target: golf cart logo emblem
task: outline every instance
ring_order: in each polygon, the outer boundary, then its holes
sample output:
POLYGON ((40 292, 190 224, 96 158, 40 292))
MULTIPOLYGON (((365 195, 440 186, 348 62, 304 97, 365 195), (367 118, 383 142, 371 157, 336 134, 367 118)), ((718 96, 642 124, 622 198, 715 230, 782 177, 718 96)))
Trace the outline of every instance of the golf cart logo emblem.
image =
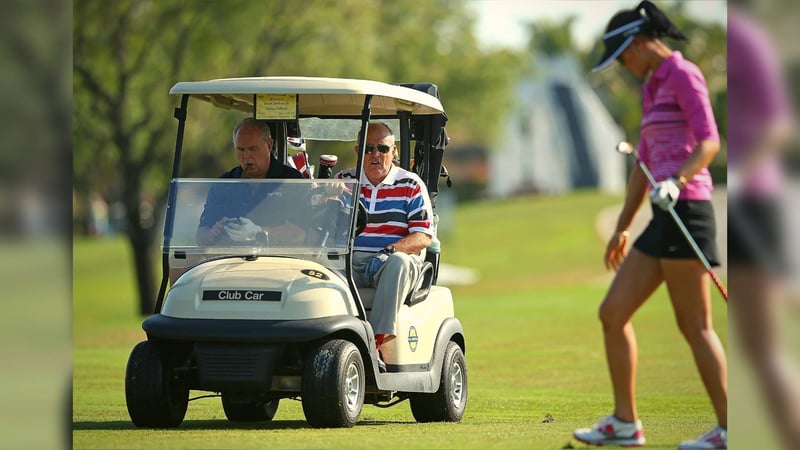
POLYGON ((225 301, 229 300, 248 301, 281 301, 281 291, 267 291, 245 290, 204 290, 202 298, 205 301, 225 301))
POLYGON ((323 280, 329 280, 329 277, 324 273, 320 271, 311 269, 304 269, 300 272, 308 276, 323 280))
POLYGON ((411 351, 413 352, 417 349, 418 341, 419 340, 417 332, 414 326, 409 327, 408 341, 409 345, 411 351))

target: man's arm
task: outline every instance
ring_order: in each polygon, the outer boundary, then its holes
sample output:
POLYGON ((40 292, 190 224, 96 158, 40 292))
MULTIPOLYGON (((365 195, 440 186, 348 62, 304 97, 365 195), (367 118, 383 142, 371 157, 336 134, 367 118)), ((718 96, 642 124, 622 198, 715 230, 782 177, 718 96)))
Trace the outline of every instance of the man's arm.
POLYGON ((406 236, 394 243, 395 250, 401 252, 409 254, 419 254, 424 249, 431 245, 432 237, 424 232, 415 232, 406 236))
POLYGON ((412 179, 417 182, 412 196, 408 198, 407 208, 407 219, 410 233, 406 236, 395 243, 395 250, 410 254, 417 254, 430 245, 432 241, 432 237, 434 230, 432 223, 433 219, 432 206, 425 185, 418 176, 414 175, 412 179))
POLYGON ((224 217, 212 226, 199 226, 196 232, 196 242, 200 245, 212 245, 221 234, 225 232, 224 226, 235 219, 224 217))
MULTIPOLYGON (((224 203, 221 199, 226 198, 225 192, 220 190, 219 186, 211 185, 206 195, 206 201, 199 220, 199 224, 196 233, 196 241, 198 245, 212 245, 216 240, 224 231, 224 225, 232 220, 223 213, 224 209, 224 203)), ((225 178, 226 174, 221 176, 225 178)))

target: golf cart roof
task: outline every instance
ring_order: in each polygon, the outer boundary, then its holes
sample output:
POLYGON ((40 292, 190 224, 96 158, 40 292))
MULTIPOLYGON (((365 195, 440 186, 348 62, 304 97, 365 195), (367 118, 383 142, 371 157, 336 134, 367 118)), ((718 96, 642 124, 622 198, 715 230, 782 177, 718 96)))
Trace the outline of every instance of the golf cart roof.
POLYGON ((444 114, 443 106, 438 98, 420 90, 376 81, 336 78, 306 77, 252 77, 248 78, 232 78, 193 82, 178 82, 170 89, 170 94, 189 95, 209 102, 218 107, 253 112, 256 94, 297 94, 299 116, 343 116, 358 117, 361 113, 366 95, 372 95, 371 112, 373 116, 392 115, 406 111, 414 115, 444 114))

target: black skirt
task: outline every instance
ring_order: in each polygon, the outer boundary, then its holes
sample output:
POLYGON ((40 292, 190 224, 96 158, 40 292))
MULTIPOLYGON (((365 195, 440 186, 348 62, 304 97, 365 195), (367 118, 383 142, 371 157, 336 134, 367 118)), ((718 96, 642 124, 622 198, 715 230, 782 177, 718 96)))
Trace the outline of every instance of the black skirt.
MULTIPOLYGON (((663 210, 652 204, 653 217, 643 232, 634 243, 634 247, 646 254, 658 258, 674 259, 697 258, 694 251, 668 211, 663 210)), ((674 206, 675 211, 706 258, 711 266, 720 266, 720 260, 716 242, 716 226, 713 207, 711 201, 681 200, 674 206)))

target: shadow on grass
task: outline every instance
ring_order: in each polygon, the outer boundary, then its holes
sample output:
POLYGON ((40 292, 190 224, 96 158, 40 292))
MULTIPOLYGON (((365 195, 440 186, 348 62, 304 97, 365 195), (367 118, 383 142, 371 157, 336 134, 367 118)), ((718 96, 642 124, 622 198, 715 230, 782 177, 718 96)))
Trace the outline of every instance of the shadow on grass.
MULTIPOLYGON (((306 421, 296 420, 261 422, 232 422, 225 420, 184 420, 180 426, 173 428, 144 428, 142 429, 184 430, 193 430, 197 429, 210 430, 246 430, 250 429, 269 430, 296 429, 308 429, 313 428, 306 421)), ((73 422, 73 431, 86 430, 128 430, 139 429, 131 421, 81 421, 73 422)), ((358 422, 356 426, 373 426, 411 424, 416 422, 392 421, 383 421, 366 419, 358 422)))

